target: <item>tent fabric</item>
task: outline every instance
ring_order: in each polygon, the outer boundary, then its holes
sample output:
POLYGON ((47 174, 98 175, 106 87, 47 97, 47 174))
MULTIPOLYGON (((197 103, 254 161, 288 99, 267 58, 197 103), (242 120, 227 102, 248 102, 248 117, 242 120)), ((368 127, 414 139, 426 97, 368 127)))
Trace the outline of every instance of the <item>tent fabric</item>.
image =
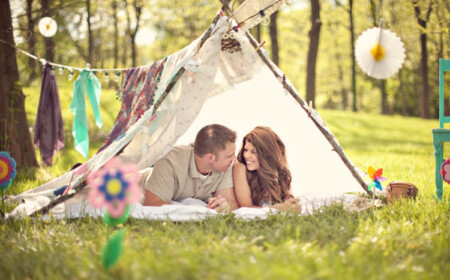
POLYGON ((156 62, 151 65, 133 68, 124 70, 122 74, 123 77, 121 86, 119 90, 119 95, 122 96, 122 103, 120 111, 117 116, 110 134, 103 145, 99 150, 100 152, 121 135, 126 132, 128 128, 138 120, 154 103, 154 94, 162 72, 166 59, 163 59, 156 62))
POLYGON ((46 63, 44 70, 40 96, 35 125, 34 143, 40 150, 40 154, 43 161, 50 166, 52 165, 52 158, 58 150, 64 147, 64 130, 59 95, 55 76, 50 64, 46 63))
MULTIPOLYGON (((124 163, 133 162, 141 170, 149 167, 166 153, 175 145, 192 143, 199 129, 207 124, 218 123, 225 125, 238 132, 238 149, 244 135, 258 125, 269 126, 279 135, 286 145, 287 155, 292 175, 293 194, 297 196, 307 196, 312 200, 327 197, 339 197, 346 193, 363 191, 362 185, 349 168, 357 169, 353 166, 347 166, 316 124, 318 119, 322 129, 329 131, 320 120, 318 113, 313 110, 309 113, 303 101, 300 105, 283 87, 282 82, 269 69, 245 35, 238 31, 235 37, 240 43, 242 51, 231 53, 221 51, 221 42, 223 34, 230 30, 230 23, 227 17, 221 17, 211 28, 208 40, 198 39, 182 50, 167 57, 160 75, 160 81, 156 80, 153 93, 155 104, 159 103, 159 108, 153 105, 119 137, 87 162, 89 171, 96 171, 116 154, 124 163), (182 70, 184 71, 164 98, 164 93, 174 78, 182 70)), ((23 193, 13 198, 32 200, 44 193, 54 190, 70 183, 76 191, 84 180, 85 174, 78 175, 72 171, 38 188, 23 193)), ((66 202, 65 206, 85 198, 88 186, 66 202)), ((280 76, 284 76, 276 66, 271 65, 280 76)), ((134 84, 138 88, 142 86, 142 81, 134 84)), ((129 82, 125 79, 124 86, 129 82)), ((153 94, 148 91, 147 96, 153 94)))

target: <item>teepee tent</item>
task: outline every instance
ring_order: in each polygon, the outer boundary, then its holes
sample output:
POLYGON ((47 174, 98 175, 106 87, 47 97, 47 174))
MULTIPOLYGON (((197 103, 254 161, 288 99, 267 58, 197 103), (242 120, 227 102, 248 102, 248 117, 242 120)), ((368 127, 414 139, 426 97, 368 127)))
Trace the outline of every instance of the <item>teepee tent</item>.
POLYGON ((279 135, 286 145, 288 161, 291 169, 293 194, 297 196, 318 197, 340 195, 347 193, 368 190, 358 170, 345 155, 336 139, 315 110, 309 107, 300 97, 286 77, 267 57, 247 30, 263 18, 269 16, 282 4, 283 0, 248 0, 228 17, 219 12, 209 29, 202 36, 180 51, 150 65, 124 70, 120 91, 123 99, 122 106, 110 135, 99 152, 85 163, 84 168, 76 169, 39 187, 23 193, 15 197, 36 204, 35 208, 25 210, 25 214, 44 212, 64 201, 66 206, 84 199, 89 188, 85 183, 86 172, 97 170, 116 155, 124 162, 133 162, 140 169, 148 168, 175 145, 192 143, 199 129, 205 125, 215 123, 226 125, 238 133, 237 147, 242 146, 242 137, 256 126, 269 126, 279 135), (55 191, 71 184, 71 192, 61 195, 55 191))

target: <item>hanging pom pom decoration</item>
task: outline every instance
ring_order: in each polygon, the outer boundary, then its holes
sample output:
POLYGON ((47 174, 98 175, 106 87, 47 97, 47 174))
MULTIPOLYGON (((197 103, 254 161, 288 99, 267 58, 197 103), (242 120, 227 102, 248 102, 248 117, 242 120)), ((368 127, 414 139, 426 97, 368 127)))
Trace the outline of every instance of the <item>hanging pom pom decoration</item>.
POLYGON ((117 83, 119 83, 120 77, 120 72, 117 72, 114 77, 114 81, 117 83))
POLYGON ((109 83, 110 79, 109 74, 108 72, 105 72, 104 77, 104 81, 105 83, 109 83))
POLYGON ((73 77, 73 70, 71 69, 69 69, 70 73, 69 72, 68 80, 71 81, 73 77))
POLYGON ((443 180, 444 181, 449 184, 450 184, 450 158, 449 158, 445 160, 441 166, 441 170, 440 172, 442 176, 443 180))
POLYGON ((237 28, 234 28, 224 33, 221 42, 221 50, 224 51, 229 52, 227 53, 241 52, 242 50, 240 42, 236 39, 237 35, 235 30, 238 30, 238 25, 237 28))
POLYGON ((371 77, 378 79, 385 79, 395 74, 401 67, 405 58, 405 51, 401 39, 394 33, 386 29, 382 29, 382 20, 379 28, 377 27, 369 29, 363 32, 356 41, 355 50, 355 57, 358 64, 365 73, 371 77))
POLYGON ((38 26, 39 32, 45 37, 51 37, 55 35, 57 30, 57 25, 56 21, 49 17, 44 17, 39 21, 38 26))
POLYGON ((14 180, 16 176, 16 164, 15 160, 6 152, 2 151, 0 153, 0 188, 2 200, 2 203, 3 213, 6 213, 6 210, 4 202, 4 191, 6 191, 11 186, 13 178, 14 180))

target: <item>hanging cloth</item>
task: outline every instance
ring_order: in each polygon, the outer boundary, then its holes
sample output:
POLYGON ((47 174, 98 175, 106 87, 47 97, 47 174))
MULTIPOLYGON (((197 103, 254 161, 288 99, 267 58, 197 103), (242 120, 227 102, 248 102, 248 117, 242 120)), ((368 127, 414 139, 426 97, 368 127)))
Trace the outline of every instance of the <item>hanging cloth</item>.
POLYGON ((34 131, 35 131, 34 138, 34 143, 40 150, 40 154, 43 162, 49 166, 52 166, 52 158, 58 150, 64 147, 64 136, 63 123, 59 95, 55 76, 49 63, 44 66, 44 72, 42 81, 40 98, 37 113, 34 131))
POLYGON ((86 106, 84 94, 85 90, 94 114, 95 121, 98 128, 102 128, 103 124, 100 113, 99 104, 101 92, 101 84, 98 79, 91 71, 83 70, 80 75, 74 83, 73 92, 73 98, 70 107, 70 109, 74 116, 74 119, 72 133, 74 137, 74 146, 77 151, 86 158, 88 157, 89 145, 88 125, 86 113, 86 106))
POLYGON ((162 59, 155 62, 151 65, 144 66, 127 69, 122 73, 122 82, 119 92, 122 96, 122 104, 121 109, 116 118, 110 134, 98 152, 103 150, 122 135, 152 106, 154 102, 155 90, 157 90, 161 75, 165 65, 166 59, 162 59))

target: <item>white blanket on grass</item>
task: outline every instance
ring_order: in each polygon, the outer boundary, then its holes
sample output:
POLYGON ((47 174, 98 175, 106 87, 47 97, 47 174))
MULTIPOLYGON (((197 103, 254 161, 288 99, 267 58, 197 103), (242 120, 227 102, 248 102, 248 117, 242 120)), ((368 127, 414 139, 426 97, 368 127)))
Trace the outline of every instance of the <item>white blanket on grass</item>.
MULTIPOLYGON (((147 206, 137 203, 131 206, 129 216, 136 219, 159 220, 184 221, 195 221, 202 220, 222 214, 214 210, 205 207, 206 204, 202 201, 192 198, 188 198, 180 202, 173 201, 171 205, 166 205, 159 207, 147 206)), ((105 210, 93 208, 86 200, 82 200, 69 204, 61 203, 55 207, 50 211, 50 215, 47 214, 42 217, 46 219, 51 217, 59 219, 70 218, 79 218, 89 216, 95 218, 103 217, 105 210)), ((302 206, 302 215, 308 215, 320 210, 321 207, 329 205, 333 203, 348 203, 356 199, 355 195, 344 194, 338 197, 324 196, 320 198, 316 196, 313 198, 306 196, 300 197, 302 206)), ((14 217, 23 217, 28 215, 48 204, 50 199, 48 197, 42 196, 42 197, 31 199, 24 199, 24 202, 15 208, 13 212, 7 214, 5 218, 14 217)), ((242 207, 233 211, 234 217, 246 220, 264 220, 270 215, 278 214, 278 210, 269 207, 255 208, 242 207)))

